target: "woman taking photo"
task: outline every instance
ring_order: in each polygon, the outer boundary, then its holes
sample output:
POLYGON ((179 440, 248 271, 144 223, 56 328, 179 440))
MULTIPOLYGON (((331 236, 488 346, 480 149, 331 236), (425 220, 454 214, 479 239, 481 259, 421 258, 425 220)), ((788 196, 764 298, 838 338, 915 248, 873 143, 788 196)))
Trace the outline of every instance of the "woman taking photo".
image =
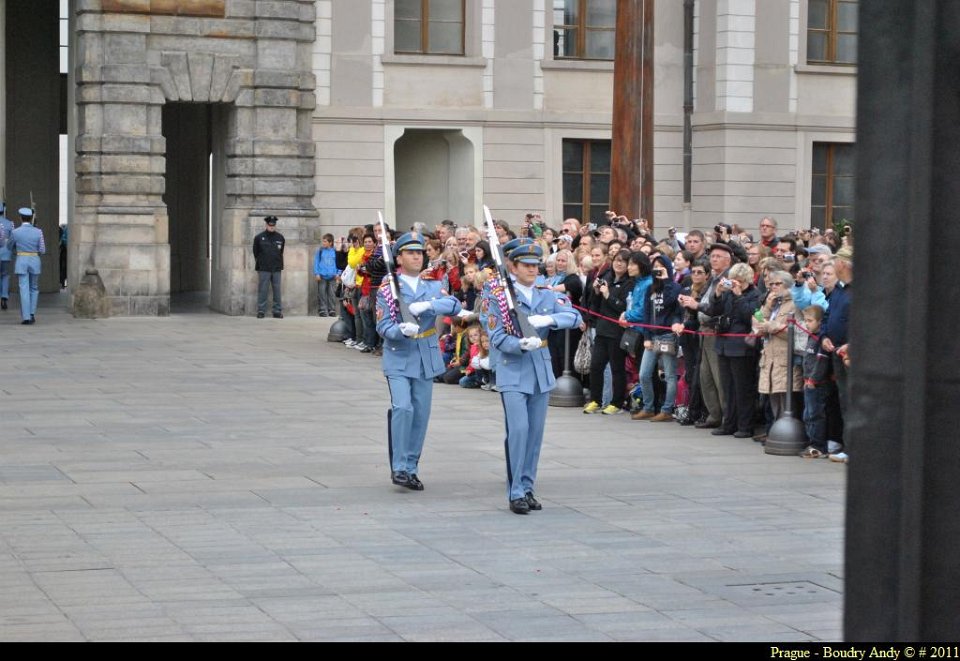
POLYGON ((653 422, 671 422, 677 391, 677 337, 671 328, 682 320, 682 309, 678 301, 681 286, 673 281, 672 261, 664 255, 655 258, 652 267, 653 279, 645 303, 645 322, 653 326, 668 327, 672 330, 644 329, 644 348, 639 370, 643 402, 643 408, 630 416, 635 420, 649 420, 653 422), (658 363, 662 363, 666 388, 663 404, 659 412, 655 412, 655 399, 653 379, 658 363), (664 350, 668 345, 672 350, 664 350))
POLYGON ((626 355, 620 344, 624 329, 616 322, 609 319, 619 319, 627 308, 627 299, 634 288, 634 278, 628 274, 628 267, 636 271, 640 270, 630 262, 630 252, 622 250, 615 257, 608 271, 593 281, 593 290, 590 294, 590 310, 607 318, 595 317, 595 335, 591 358, 590 381, 591 400, 582 411, 587 414, 600 411, 607 415, 620 413, 625 399, 626 381, 625 363, 626 355), (612 374, 612 396, 609 404, 601 410, 603 394, 603 373, 609 363, 612 374))
POLYGON ((756 362, 754 347, 747 344, 745 338, 736 336, 751 334, 754 312, 760 307, 759 294, 753 284, 753 271, 749 265, 740 262, 731 267, 726 278, 722 278, 715 287, 707 314, 720 318, 716 348, 726 403, 724 419, 720 427, 711 432, 714 436, 731 435, 737 438, 751 438, 757 393, 756 362))

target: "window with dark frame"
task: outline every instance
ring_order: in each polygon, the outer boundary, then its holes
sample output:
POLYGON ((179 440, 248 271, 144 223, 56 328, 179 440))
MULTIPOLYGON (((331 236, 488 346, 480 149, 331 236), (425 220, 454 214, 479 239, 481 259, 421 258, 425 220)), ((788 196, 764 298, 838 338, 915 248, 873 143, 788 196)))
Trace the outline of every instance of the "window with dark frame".
POLYGON ((855 156, 855 145, 848 143, 814 143, 813 152, 811 210, 811 227, 823 230, 831 228, 841 220, 854 220, 855 216, 854 200, 855 156))
POLYGON ((613 60, 615 51, 616 7, 616 0, 552 0, 553 12, 553 58, 562 59, 613 60))
POLYGON ((858 20, 858 0, 808 0, 807 31, 807 63, 818 64, 856 65, 858 20))
POLYGON ((576 218, 582 221, 599 223, 605 220, 604 212, 609 209, 610 197, 611 142, 607 140, 586 140, 564 139, 563 144, 562 155, 563 207, 564 218, 576 218))
POLYGON ((395 0, 394 11, 394 52, 400 54, 455 55, 464 55, 465 0, 395 0))

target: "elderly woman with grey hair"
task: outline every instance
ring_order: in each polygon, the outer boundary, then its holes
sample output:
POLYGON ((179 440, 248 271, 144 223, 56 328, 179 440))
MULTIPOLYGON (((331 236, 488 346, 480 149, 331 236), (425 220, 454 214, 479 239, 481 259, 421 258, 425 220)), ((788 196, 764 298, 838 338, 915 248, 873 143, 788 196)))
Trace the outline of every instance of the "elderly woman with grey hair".
POLYGON ((751 333, 754 313, 760 306, 759 294, 753 283, 753 270, 748 264, 738 263, 730 268, 726 277, 718 282, 711 295, 707 314, 718 318, 716 349, 725 400, 724 417, 720 427, 711 432, 714 436, 732 435, 737 438, 751 438, 757 394, 757 386, 755 349, 743 336, 751 333))
POLYGON ((773 271, 767 277, 768 292, 761 308, 762 320, 756 319, 753 325, 754 332, 760 335, 761 353, 759 367, 758 393, 768 395, 774 420, 778 419, 785 406, 788 378, 793 379, 793 392, 797 393, 802 392, 802 372, 792 359, 792 350, 787 341, 787 328, 791 318, 799 313, 792 298, 791 289, 794 283, 793 275, 785 271, 773 271))

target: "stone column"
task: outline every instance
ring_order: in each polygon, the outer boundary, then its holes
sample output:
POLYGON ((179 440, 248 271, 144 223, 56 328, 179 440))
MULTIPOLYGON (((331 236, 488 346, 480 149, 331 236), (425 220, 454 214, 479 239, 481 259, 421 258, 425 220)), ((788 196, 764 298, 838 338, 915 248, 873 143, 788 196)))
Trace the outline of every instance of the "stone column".
POLYGON ((169 313, 169 255, 167 210, 163 202, 165 142, 161 130, 161 107, 165 100, 160 88, 152 82, 147 39, 151 31, 151 15, 103 12, 98 1, 88 0, 77 3, 77 111, 78 115, 76 204, 73 228, 75 251, 70 270, 70 280, 77 283, 86 268, 98 268, 106 288, 114 315, 165 315, 169 313))
POLYGON ((960 469, 954 413, 960 394, 956 371, 960 361, 960 345, 956 337, 960 308, 951 301, 956 251, 960 236, 956 213, 960 205, 960 103, 960 4, 952 0, 876 0, 860 4, 860 44, 858 73, 856 273, 851 336, 852 361, 846 549, 845 637, 849 640, 916 641, 955 640, 960 627, 960 516, 960 469))
POLYGON ((213 279, 226 284, 215 289, 211 304, 213 308, 229 314, 253 314, 256 308, 256 281, 251 247, 253 237, 264 229, 263 216, 276 215, 279 219, 278 229, 286 239, 283 287, 284 311, 293 314, 306 314, 313 297, 310 276, 312 254, 319 242, 319 222, 311 201, 315 187, 314 145, 311 128, 312 112, 315 106, 312 46, 315 35, 315 4, 308 0, 287 0, 282 2, 256 3, 255 21, 257 38, 255 67, 250 84, 237 95, 234 120, 229 127, 226 147, 227 201, 224 212, 219 269, 213 279))
POLYGON ((255 277, 250 246, 266 214, 278 215, 287 243, 287 271, 284 281, 285 310, 295 314, 308 312, 309 258, 318 240, 319 227, 312 203, 314 188, 314 150, 310 122, 315 100, 310 48, 315 36, 315 12, 312 0, 170 0, 148 3, 137 0, 78 0, 77 33, 78 95, 76 259, 71 267, 72 279, 91 266, 99 269, 116 315, 163 315, 169 312, 170 280, 169 219, 163 199, 167 144, 162 135, 162 105, 168 102, 211 103, 210 115, 219 123, 212 128, 215 169, 225 180, 214 182, 215 207, 222 210, 215 222, 211 308, 230 314, 252 314, 255 308, 255 277))

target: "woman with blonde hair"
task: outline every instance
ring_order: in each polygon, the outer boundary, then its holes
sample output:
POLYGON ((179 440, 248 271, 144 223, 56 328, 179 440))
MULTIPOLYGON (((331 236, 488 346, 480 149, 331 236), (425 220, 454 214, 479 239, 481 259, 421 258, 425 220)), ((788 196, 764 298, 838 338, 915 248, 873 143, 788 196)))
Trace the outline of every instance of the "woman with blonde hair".
POLYGON ((775 271, 768 276, 769 292, 761 307, 762 321, 754 321, 754 332, 761 335, 761 353, 759 369, 758 392, 769 396, 774 422, 785 408, 788 379, 792 373, 794 393, 802 392, 802 378, 799 366, 793 364, 792 350, 787 341, 787 329, 790 319, 798 313, 791 294, 794 277, 787 271, 775 271))

